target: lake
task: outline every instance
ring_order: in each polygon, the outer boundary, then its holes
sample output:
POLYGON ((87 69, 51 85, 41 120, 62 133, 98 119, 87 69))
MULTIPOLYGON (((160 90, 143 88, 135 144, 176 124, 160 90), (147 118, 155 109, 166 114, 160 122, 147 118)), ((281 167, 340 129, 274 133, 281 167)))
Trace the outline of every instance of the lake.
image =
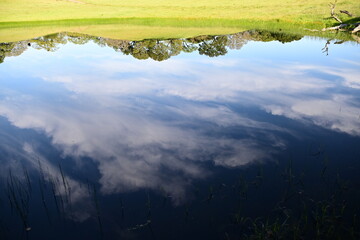
POLYGON ((360 223, 360 45, 354 42, 320 38, 253 30, 228 35, 208 36, 180 39, 132 41, 111 39, 74 33, 61 33, 13 43, 0 43, 0 202, 0 239, 360 239, 360 223))

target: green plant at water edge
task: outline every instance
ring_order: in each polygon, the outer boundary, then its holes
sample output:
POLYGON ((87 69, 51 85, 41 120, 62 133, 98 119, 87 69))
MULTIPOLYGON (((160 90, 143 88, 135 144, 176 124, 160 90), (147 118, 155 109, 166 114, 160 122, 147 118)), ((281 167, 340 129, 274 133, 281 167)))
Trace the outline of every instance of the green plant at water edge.
POLYGON ((20 179, 15 176, 14 177, 10 169, 7 181, 7 196, 9 200, 11 208, 11 209, 16 211, 16 212, 19 216, 22 222, 23 226, 23 228, 26 232, 30 230, 31 228, 28 221, 29 208, 30 192, 28 188, 28 185, 24 184, 23 183, 20 179))

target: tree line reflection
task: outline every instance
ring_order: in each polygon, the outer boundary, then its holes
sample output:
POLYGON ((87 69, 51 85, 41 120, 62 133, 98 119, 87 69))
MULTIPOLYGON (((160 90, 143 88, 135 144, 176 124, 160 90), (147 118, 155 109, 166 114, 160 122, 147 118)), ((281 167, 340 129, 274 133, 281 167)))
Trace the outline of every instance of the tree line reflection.
POLYGON ((300 40, 303 36, 277 32, 273 32, 262 30, 252 30, 233 34, 212 36, 206 35, 191 38, 181 39, 169 39, 165 40, 153 39, 149 39, 138 41, 121 40, 99 37, 78 33, 63 32, 23 41, 6 43, 0 43, 0 63, 2 63, 6 57, 13 56, 20 56, 24 51, 30 47, 37 49, 42 49, 53 52, 59 49, 62 44, 71 43, 81 45, 92 41, 100 46, 113 48, 116 51, 121 52, 126 55, 130 55, 137 59, 152 59, 156 61, 164 61, 183 52, 188 53, 197 51, 201 55, 205 55, 211 57, 215 57, 225 55, 229 49, 240 49, 249 41, 278 41, 283 43, 300 40))

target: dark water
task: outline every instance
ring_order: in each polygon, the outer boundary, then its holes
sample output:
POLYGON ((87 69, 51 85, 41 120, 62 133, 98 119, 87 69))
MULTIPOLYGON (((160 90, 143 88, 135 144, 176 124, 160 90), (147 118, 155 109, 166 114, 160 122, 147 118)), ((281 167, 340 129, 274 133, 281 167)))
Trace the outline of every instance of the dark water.
POLYGON ((21 42, 1 44, 0 85, 0 191, 0 239, 359 239, 360 177, 360 47, 355 43, 257 31, 251 31, 227 36, 203 36, 189 39, 149 40, 138 42, 107 39, 71 33, 64 33, 21 42))

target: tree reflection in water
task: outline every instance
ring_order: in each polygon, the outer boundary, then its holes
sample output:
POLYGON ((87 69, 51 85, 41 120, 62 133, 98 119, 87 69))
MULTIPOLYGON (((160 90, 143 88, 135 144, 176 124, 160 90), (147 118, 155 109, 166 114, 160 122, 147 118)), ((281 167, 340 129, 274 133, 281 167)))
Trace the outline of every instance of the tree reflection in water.
POLYGON ((303 36, 289 34, 255 30, 251 30, 234 34, 214 36, 206 35, 191 38, 181 39, 169 39, 165 40, 149 39, 138 41, 121 40, 99 37, 78 33, 63 32, 23 41, 7 43, 0 43, 0 64, 4 61, 5 57, 21 55, 28 47, 32 47, 36 49, 42 49, 53 52, 59 49, 61 45, 68 42, 81 45, 86 43, 92 41, 100 46, 109 47, 126 55, 130 55, 138 59, 152 59, 158 61, 164 61, 183 52, 188 53, 198 51, 199 54, 211 57, 215 57, 227 54, 227 48, 240 50, 248 41, 279 41, 283 43, 300 40, 303 36))
MULTIPOLYGON (((97 58, 90 62, 99 64, 97 69, 74 50, 70 56, 82 57, 79 61, 69 62, 75 73, 66 65, 53 71, 43 71, 41 78, 28 74, 52 68, 58 61, 48 64, 48 58, 42 58, 28 71, 22 65, 24 60, 3 65, 2 115, 0 132, 3 187, 0 183, 0 239, 102 239, 359 239, 359 204, 358 177, 359 135, 357 62, 352 59, 353 68, 329 68, 326 62, 309 66, 309 60, 317 54, 306 56, 306 61, 265 66, 270 62, 245 64, 248 59, 241 59, 233 69, 218 67, 213 64, 194 65, 195 61, 186 63, 169 77, 161 71, 147 79, 118 77, 112 78, 115 74, 133 72, 117 67, 129 61, 127 57, 108 68, 100 68, 109 63, 97 58), (268 156, 285 145, 290 146, 288 151, 278 157, 276 162, 237 168, 268 156), (192 81, 170 81, 183 74, 184 78, 201 77, 192 81), (224 73, 232 73, 232 77, 221 78, 222 86, 215 84, 224 73), (105 69, 107 75, 90 76, 105 69), (155 96, 150 94, 161 88, 161 94, 155 96), (196 71, 181 72, 196 66, 196 71), (247 108, 248 101, 257 107, 247 108), (256 71, 246 71, 250 65, 256 71), (69 83, 67 76, 74 76, 69 83), (43 85, 37 86, 40 78, 43 85), (41 132, 35 134, 31 129, 41 132)), ((90 42, 115 50, 111 56, 119 54, 130 55, 137 59, 165 60, 182 53, 197 53, 211 57, 226 55, 230 49, 240 49, 250 41, 278 41, 283 43, 301 39, 301 36, 254 30, 229 35, 215 36, 201 36, 184 39, 130 41, 105 38, 73 33, 60 33, 24 41, 0 44, 0 62, 7 57, 20 55, 28 48, 56 51, 65 43, 82 44, 90 42)), ((150 61, 136 69, 144 76, 175 64, 170 61, 160 64, 150 61)), ((221 64, 234 60, 223 58, 221 64)))

